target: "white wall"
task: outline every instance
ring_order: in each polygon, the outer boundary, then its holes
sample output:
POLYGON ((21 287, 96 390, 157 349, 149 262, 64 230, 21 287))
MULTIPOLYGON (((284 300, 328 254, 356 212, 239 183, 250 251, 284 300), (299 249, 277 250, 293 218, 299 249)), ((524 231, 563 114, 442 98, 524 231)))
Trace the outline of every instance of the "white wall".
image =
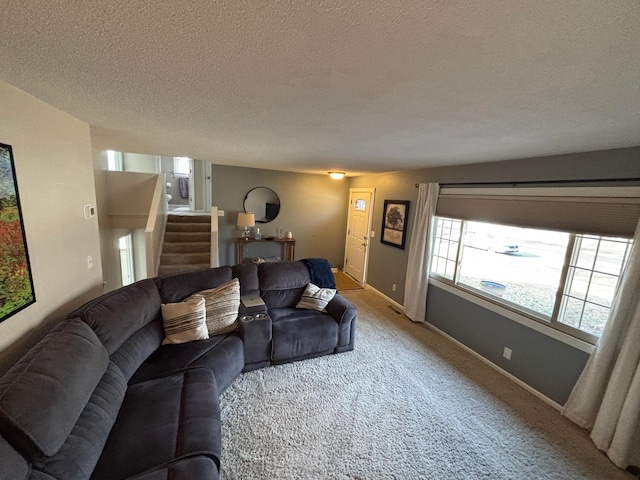
POLYGON ((11 145, 13 149, 17 179, 36 295, 36 303, 0 323, 0 372, 4 371, 32 344, 73 309, 102 292, 101 256, 97 217, 84 219, 83 205, 96 203, 89 125, 5 83, 0 82, 0 103, 2 110, 0 117, 0 142, 11 145), (93 259, 93 269, 87 269, 87 258, 90 254, 93 259))
MULTIPOLYGON (((93 165, 94 169, 102 260, 102 266, 105 285, 105 291, 111 291, 122 286, 120 259, 118 244, 119 238, 129 233, 133 233, 135 280, 147 278, 147 262, 145 252, 145 241, 144 230, 147 224, 153 196, 158 178, 157 174, 134 172, 107 171, 107 152, 103 150, 93 150, 93 165)), ((155 156, 147 156, 141 162, 151 163, 155 156)), ((145 156, 136 155, 138 159, 145 156)))
POLYGON ((107 168, 107 154, 106 150, 94 150, 93 155, 95 184, 101 252, 103 280, 105 284, 105 291, 110 291, 122 286, 119 249, 118 244, 119 237, 128 233, 128 230, 120 229, 111 229, 108 209, 107 168))
POLYGON ((109 218, 109 223, 112 228, 145 228, 147 223, 149 213, 158 178, 158 174, 152 174, 133 172, 108 171, 101 173, 106 178, 106 207, 109 218))

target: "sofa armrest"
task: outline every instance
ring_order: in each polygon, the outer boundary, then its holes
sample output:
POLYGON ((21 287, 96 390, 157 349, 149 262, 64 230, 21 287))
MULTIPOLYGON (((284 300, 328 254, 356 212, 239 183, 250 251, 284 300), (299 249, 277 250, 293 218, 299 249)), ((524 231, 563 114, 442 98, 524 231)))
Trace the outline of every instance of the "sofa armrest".
POLYGON ((337 320, 340 325, 351 322, 356 316, 356 308, 350 301, 338 293, 336 294, 326 307, 326 311, 337 320))
POLYGON ((326 308, 327 313, 333 317, 339 323, 338 343, 336 353, 352 350, 354 345, 356 316, 357 312, 355 307, 349 300, 337 293, 326 308))

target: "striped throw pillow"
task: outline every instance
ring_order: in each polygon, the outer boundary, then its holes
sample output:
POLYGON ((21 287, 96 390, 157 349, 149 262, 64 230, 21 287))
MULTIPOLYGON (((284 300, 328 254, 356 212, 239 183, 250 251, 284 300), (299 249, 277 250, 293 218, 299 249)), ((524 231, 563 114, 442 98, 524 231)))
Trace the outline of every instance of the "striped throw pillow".
POLYGON ((333 299, 336 293, 336 289, 326 288, 321 288, 311 283, 309 283, 296 307, 297 308, 311 309, 319 311, 324 311, 329 302, 333 299))
POLYGON ((237 325, 238 313, 240 305, 240 286, 238 278, 235 278, 222 284, 215 288, 198 292, 191 296, 203 297, 205 301, 206 311, 206 323, 209 335, 215 335, 232 331, 236 329, 237 325))
POLYGON ((165 344, 178 344, 203 339, 209 339, 205 320, 206 316, 205 301, 202 297, 192 297, 182 302, 176 303, 162 304, 161 306, 165 335, 166 336, 162 343, 165 344))

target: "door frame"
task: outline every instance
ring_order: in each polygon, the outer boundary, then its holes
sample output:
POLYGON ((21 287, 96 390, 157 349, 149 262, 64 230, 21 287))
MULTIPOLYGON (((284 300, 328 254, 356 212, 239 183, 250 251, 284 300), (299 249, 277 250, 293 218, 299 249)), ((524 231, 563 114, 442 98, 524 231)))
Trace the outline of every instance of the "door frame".
POLYGON ((372 227, 373 215, 375 200, 376 187, 355 187, 353 188, 349 188, 349 197, 347 215, 347 224, 343 262, 343 269, 346 268, 346 263, 348 252, 350 228, 351 228, 351 215, 352 195, 357 192, 365 192, 370 195, 371 200, 370 204, 369 213, 367 220, 367 236, 365 236, 365 251, 363 267, 363 276, 362 285, 365 285, 367 279, 372 227))
POLYGON ((195 176, 194 159, 189 157, 189 175, 188 179, 189 185, 188 187, 189 191, 188 199, 189 203, 189 212, 196 212, 196 203, 195 196, 196 198, 195 185, 195 176))
POLYGON ((190 158, 189 193, 189 208, 191 212, 199 212, 210 213, 212 205, 212 162, 201 160, 195 160, 190 158), (195 162, 198 162, 197 167, 195 162))

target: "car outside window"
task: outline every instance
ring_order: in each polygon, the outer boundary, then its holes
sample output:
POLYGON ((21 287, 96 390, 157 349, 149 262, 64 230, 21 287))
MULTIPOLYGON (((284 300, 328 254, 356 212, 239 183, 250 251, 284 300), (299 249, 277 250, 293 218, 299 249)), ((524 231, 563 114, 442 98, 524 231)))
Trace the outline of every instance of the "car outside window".
POLYGON ((626 263, 632 240, 625 238, 615 238, 509 226, 436 217, 435 239, 432 260, 431 275, 472 293, 481 296, 592 343, 600 336, 606 323, 619 279, 626 263))

